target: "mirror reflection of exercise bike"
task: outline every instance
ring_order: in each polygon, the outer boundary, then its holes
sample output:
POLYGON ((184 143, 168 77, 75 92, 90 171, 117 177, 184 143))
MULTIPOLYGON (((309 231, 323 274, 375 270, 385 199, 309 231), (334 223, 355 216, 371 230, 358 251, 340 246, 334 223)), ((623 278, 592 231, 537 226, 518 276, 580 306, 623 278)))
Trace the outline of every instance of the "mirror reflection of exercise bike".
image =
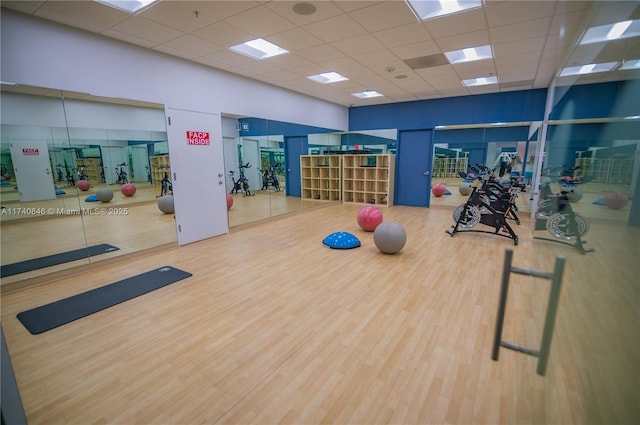
POLYGON ((235 172, 231 170, 229 172, 232 181, 233 187, 230 193, 233 194, 242 192, 244 196, 251 196, 255 195, 251 193, 248 180, 245 175, 243 169, 251 167, 250 162, 246 164, 240 164, 238 168, 239 168, 239 176, 237 180, 235 178, 235 172))
POLYGON ((124 169, 123 166, 124 168, 127 164, 125 163, 121 163, 123 164, 118 164, 115 170, 117 178, 115 184, 127 184, 128 182, 128 177, 127 173, 124 169))
POLYGON ((165 171, 163 179, 161 181, 161 196, 168 195, 173 195, 173 190, 172 183, 169 177, 169 173, 165 171))
POLYGON ((537 205, 535 230, 546 230, 554 239, 535 237, 533 239, 544 240, 569 245, 574 247, 582 254, 594 252, 594 249, 586 249, 583 245, 587 242, 581 238, 589 231, 589 222, 582 216, 574 212, 571 206, 571 196, 574 192, 576 184, 587 182, 589 178, 583 179, 575 178, 574 174, 578 167, 574 167, 561 173, 559 181, 565 183, 559 193, 553 193, 550 186, 552 181, 550 176, 555 175, 551 169, 543 171, 543 178, 541 179, 539 200, 537 205))
POLYGON ((281 191, 279 180, 276 173, 281 163, 277 163, 273 166, 270 166, 268 169, 259 171, 262 173, 262 190, 266 190, 272 186, 277 193, 281 191))

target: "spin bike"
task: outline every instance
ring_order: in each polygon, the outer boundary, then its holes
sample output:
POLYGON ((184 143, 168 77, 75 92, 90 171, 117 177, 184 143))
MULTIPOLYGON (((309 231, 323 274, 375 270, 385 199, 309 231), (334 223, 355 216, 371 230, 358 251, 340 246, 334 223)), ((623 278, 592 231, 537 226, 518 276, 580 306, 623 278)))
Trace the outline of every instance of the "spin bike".
POLYGON ((251 167, 250 162, 246 164, 239 164, 239 177, 236 181, 234 171, 230 170, 229 172, 233 185, 233 187, 230 193, 233 194, 242 192, 244 197, 255 195, 251 193, 249 186, 249 182, 245 175, 243 169, 251 167))
MULTIPOLYGON (((514 200, 505 201, 495 196, 495 187, 490 183, 496 181, 493 177, 493 170, 483 166, 482 171, 477 177, 478 181, 482 182, 481 186, 474 185, 466 203, 458 207, 454 212, 453 216, 455 224, 451 226, 453 230, 447 230, 446 233, 453 237, 456 233, 465 232, 488 233, 511 239, 518 246, 518 236, 509 224, 507 219, 515 217, 514 206, 514 200), (493 231, 472 229, 479 223, 495 229, 493 231), (493 192, 493 199, 488 195, 493 192)), ((512 196, 516 196, 516 188, 508 188, 512 196)), ((466 177, 465 173, 459 173, 459 177, 466 177)), ((517 191, 521 190, 518 186, 517 191)))

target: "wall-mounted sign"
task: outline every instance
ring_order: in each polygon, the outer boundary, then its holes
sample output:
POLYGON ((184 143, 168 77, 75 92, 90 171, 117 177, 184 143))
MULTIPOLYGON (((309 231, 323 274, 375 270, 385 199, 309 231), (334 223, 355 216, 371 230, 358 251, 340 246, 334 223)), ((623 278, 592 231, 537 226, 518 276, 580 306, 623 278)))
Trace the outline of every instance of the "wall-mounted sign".
POLYGON ((23 155, 39 155, 39 149, 37 148, 22 148, 22 151, 23 155))
POLYGON ((187 143, 189 145, 210 145, 210 137, 209 132, 186 131, 187 143))

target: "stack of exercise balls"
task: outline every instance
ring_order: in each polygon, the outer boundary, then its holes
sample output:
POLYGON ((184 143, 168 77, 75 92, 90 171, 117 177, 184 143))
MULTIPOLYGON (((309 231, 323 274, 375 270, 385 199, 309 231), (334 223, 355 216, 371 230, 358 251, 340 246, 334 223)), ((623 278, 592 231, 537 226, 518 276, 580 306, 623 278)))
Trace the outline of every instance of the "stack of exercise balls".
POLYGON ((381 211, 376 206, 366 206, 359 210, 357 217, 357 222, 362 229, 369 232, 373 231, 373 235, 374 243, 381 252, 387 254, 394 254, 402 250, 406 242, 406 233, 402 225, 396 222, 390 221, 385 222, 381 211))

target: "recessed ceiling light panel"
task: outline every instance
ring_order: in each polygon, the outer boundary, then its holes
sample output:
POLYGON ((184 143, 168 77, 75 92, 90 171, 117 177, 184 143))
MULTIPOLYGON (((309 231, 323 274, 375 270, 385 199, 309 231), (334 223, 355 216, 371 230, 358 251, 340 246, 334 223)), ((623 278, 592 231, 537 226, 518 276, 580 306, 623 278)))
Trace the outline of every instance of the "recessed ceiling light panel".
POLYGON ((640 20, 628 20, 612 24, 593 27, 588 29, 585 33, 580 42, 580 44, 589 44, 601 42, 606 42, 614 40, 640 36, 640 20))
POLYGON ((138 12, 154 3, 160 0, 95 0, 108 6, 125 11, 129 13, 134 13, 138 12))
POLYGON ((587 64, 567 67, 562 69, 559 75, 560 77, 567 76, 580 75, 584 75, 602 72, 610 71, 618 65, 618 62, 606 62, 608 63, 591 64, 587 64))
POLYGON ((627 59, 629 60, 624 60, 621 67, 620 66, 620 70, 625 70, 640 69, 640 59, 627 59))
POLYGON ((445 52, 445 54, 450 63, 453 64, 474 61, 488 59, 492 58, 493 56, 491 45, 487 45, 483 46, 466 48, 459 50, 455 51, 445 52))
POLYGON ((462 83, 467 87, 480 86, 484 85, 497 84, 499 79, 495 76, 489 76, 487 77, 481 77, 463 80, 462 83))
POLYGON ((367 90, 362 92, 357 93, 353 93, 352 95, 359 98, 364 99, 378 97, 380 97, 384 95, 374 90, 367 90))
POLYGON ((405 0, 405 2, 419 20, 425 20, 449 14, 451 14, 480 7, 482 6, 482 0, 405 0))
POLYGON ((288 53, 288 50, 282 48, 261 38, 251 40, 241 44, 230 47, 230 50, 257 59, 264 59, 283 54, 288 53))
POLYGON ((331 83, 348 80, 348 78, 341 75, 341 74, 334 72, 327 72, 323 73, 307 77, 307 78, 322 84, 326 84, 331 83))

